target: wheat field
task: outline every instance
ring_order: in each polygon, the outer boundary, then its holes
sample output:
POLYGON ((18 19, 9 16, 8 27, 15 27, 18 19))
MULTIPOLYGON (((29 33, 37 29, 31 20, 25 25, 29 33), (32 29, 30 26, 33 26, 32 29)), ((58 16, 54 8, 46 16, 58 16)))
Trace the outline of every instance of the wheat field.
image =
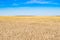
POLYGON ((17 17, 19 16, 15 17, 14 16, 8 17, 10 16, 6 17, 8 16, 1 17, 3 16, 0 16, 0 40, 60 40, 60 17, 56 17, 52 16, 51 17, 45 16, 33 16, 29 17, 31 16, 27 17, 26 16, 24 17, 17 17))

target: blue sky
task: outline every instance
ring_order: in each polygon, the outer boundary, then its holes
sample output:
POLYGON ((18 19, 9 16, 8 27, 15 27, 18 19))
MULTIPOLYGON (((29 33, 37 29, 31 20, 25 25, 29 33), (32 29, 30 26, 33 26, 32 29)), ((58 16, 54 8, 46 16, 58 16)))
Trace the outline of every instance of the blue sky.
POLYGON ((60 15, 60 0, 0 0, 0 16, 5 16, 18 15, 38 15, 43 16, 48 15, 46 16, 55 15, 60 15))
POLYGON ((0 7, 60 7, 60 0, 0 0, 0 7))

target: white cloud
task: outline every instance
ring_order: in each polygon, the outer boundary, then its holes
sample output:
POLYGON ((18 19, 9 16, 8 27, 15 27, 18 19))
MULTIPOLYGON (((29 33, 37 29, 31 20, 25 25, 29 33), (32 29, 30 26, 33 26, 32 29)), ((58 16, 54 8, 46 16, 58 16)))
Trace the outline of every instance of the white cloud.
POLYGON ((25 3, 28 4, 37 3, 40 4, 48 4, 50 2, 46 2, 34 1, 29 1, 25 3))
POLYGON ((48 4, 50 2, 38 0, 32 0, 27 2, 25 3, 27 4, 37 3, 40 4, 48 4))
POLYGON ((60 5, 59 3, 52 3, 50 4, 60 5))
POLYGON ((10 8, 6 9, 2 9, 2 11, 0 8, 0 16, 8 16, 21 15, 30 15, 43 16, 49 16, 56 15, 60 15, 60 9, 58 8, 10 8))
POLYGON ((41 4, 52 4, 59 5, 59 3, 55 3, 51 1, 47 1, 41 0, 31 0, 29 1, 28 1, 24 4, 34 4, 32 3, 41 4))
POLYGON ((18 6, 20 4, 14 3, 13 2, 12 6, 18 6))

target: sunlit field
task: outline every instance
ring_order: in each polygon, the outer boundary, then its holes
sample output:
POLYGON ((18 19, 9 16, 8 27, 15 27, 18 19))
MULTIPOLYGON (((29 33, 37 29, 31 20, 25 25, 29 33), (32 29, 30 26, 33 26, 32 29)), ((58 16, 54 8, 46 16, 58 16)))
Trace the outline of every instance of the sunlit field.
POLYGON ((0 16, 0 40, 60 40, 60 18, 58 15, 57 17, 51 16, 52 17, 46 16, 0 16))

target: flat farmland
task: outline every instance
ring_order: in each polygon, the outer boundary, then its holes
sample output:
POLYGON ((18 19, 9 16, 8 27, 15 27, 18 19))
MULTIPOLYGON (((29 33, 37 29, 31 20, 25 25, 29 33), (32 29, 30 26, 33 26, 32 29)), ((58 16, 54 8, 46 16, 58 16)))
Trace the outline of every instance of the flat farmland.
POLYGON ((48 16, 19 16, 21 17, 15 16, 0 16, 0 40, 60 40, 60 17, 57 17, 51 16, 52 17, 48 16))

